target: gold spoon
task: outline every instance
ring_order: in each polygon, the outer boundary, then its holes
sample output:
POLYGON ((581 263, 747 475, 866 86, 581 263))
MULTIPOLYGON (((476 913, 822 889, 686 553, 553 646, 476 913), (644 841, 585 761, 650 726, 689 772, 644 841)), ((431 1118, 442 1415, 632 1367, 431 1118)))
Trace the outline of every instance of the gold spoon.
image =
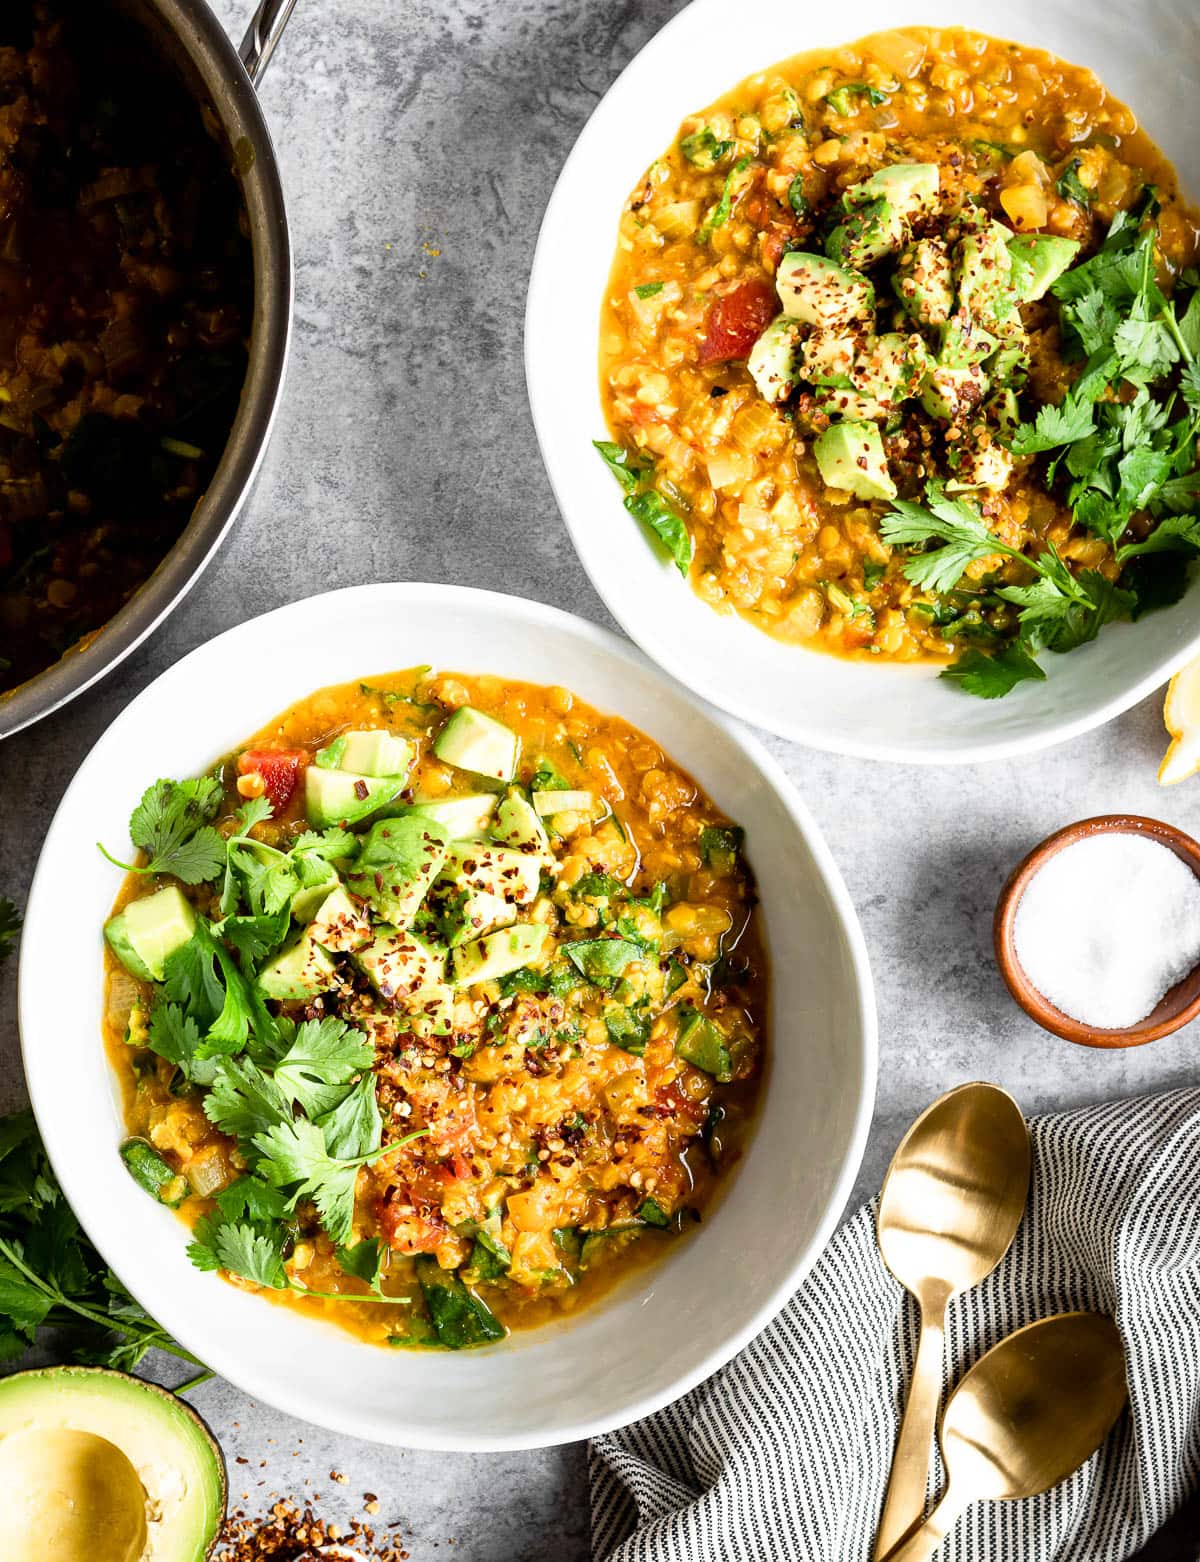
POLYGON ((968 1083, 947 1093, 926 1110, 901 1141, 883 1184, 877 1222, 879 1249, 891 1273, 918 1299, 921 1321, 918 1349, 873 1555, 879 1562, 921 1518, 942 1382, 945 1313, 952 1296, 981 1282, 1002 1261, 1020 1224, 1028 1192, 1031 1156, 1028 1132, 1019 1108, 1007 1093, 988 1083, 968 1083))
POLYGON ((1030 1324, 1001 1341, 977 1361, 948 1398, 940 1438, 948 1481, 941 1501, 921 1526, 887 1556, 886 1562, 927 1562, 965 1509, 979 1499, 1008 1500, 1039 1495, 1068 1477, 1098 1449, 1123 1409, 1127 1396, 1124 1353, 1120 1335, 1112 1320, 1096 1313, 1065 1313, 1030 1324))

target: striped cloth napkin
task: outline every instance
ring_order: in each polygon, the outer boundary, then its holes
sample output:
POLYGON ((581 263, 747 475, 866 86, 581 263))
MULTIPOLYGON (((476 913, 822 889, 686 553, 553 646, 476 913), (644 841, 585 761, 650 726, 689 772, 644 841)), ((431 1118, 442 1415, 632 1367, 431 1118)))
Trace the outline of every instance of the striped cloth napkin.
MULTIPOLYGON (((987 1282, 952 1302, 947 1331, 948 1386, 1005 1334, 1044 1315, 1077 1308, 1114 1315, 1127 1350, 1131 1406, 1098 1454, 1063 1485, 1037 1499, 975 1505, 943 1544, 938 1562, 1125 1562, 1171 1516, 1200 1481, 1200 1088, 1033 1119, 1033 1181, 1027 1215, 1009 1255, 987 1282)), ((593 1556, 600 1562, 868 1562, 916 1342, 916 1309, 877 1256, 874 1204, 864 1207, 840 1230, 784 1312, 729 1365, 667 1410, 592 1443, 593 1556)), ((931 1505, 942 1484, 939 1460, 927 1493, 931 1505)))

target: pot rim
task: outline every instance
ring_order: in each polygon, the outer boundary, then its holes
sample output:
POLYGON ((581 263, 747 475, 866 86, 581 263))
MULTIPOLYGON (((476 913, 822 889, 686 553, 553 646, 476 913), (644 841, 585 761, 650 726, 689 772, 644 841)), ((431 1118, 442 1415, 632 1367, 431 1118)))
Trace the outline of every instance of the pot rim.
POLYGON ((196 74, 234 153, 249 221, 254 289, 249 365, 236 417, 218 468, 183 532, 146 581, 100 629, 49 667, 0 698, 0 740, 55 712, 109 673, 154 631, 194 585, 237 518, 264 455, 280 399, 291 339, 294 280, 292 247, 276 153, 259 100, 234 45, 205 0, 138 0, 139 8, 170 35, 196 74))

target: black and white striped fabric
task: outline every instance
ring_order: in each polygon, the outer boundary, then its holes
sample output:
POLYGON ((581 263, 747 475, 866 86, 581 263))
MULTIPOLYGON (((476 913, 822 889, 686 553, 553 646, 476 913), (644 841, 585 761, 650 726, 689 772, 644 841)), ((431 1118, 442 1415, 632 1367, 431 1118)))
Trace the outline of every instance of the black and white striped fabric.
MULTIPOLYGON (((1187 1090, 1034 1119, 1034 1178, 1026 1217, 1008 1258, 983 1285, 952 1303, 946 1341, 949 1384, 1007 1332, 1043 1316, 1072 1308, 1103 1311, 1115 1316, 1127 1349, 1131 1407, 1096 1457, 1062 1486, 1040 1498, 972 1507, 938 1552, 939 1562, 1124 1562, 1167 1520, 1200 1481, 1200 1089, 1187 1090)), ((915 1344, 915 1308, 877 1256, 872 1204, 840 1230, 785 1311, 734 1362, 668 1409, 592 1444, 593 1555, 597 1562, 868 1562, 915 1344)), ((942 1471, 934 1469, 929 1496, 938 1494, 942 1471)))

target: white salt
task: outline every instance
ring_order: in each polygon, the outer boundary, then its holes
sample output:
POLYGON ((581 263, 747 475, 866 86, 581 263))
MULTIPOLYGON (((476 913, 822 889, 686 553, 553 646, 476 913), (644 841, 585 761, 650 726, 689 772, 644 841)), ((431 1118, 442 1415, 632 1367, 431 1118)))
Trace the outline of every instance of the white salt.
POLYGON ((1015 956, 1032 984, 1065 1014, 1098 1030, 1134 1026, 1150 1014, 1168 990, 1200 963, 1200 880, 1186 863, 1154 838, 1134 833, 1104 832, 1084 837, 1059 851, 1034 876, 1019 901, 1014 924, 1015 956))

